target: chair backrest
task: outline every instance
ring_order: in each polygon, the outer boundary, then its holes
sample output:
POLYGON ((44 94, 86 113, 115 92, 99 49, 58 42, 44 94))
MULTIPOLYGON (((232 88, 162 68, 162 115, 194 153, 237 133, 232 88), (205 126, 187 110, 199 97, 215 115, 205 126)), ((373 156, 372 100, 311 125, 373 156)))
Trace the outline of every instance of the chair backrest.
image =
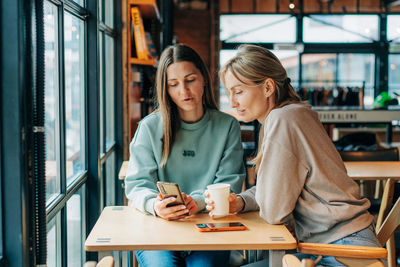
POLYGON ((398 226, 399 228, 400 222, 400 199, 399 197, 387 216, 382 225, 377 232, 377 236, 379 241, 383 246, 389 238, 393 233, 398 226))
POLYGON ((339 151, 340 155, 341 156, 343 161, 398 161, 399 159, 399 153, 398 148, 387 148, 389 149, 384 149, 368 151, 339 151))
POLYGON ((376 149, 377 145, 377 141, 376 134, 372 132, 355 132, 353 133, 347 134, 339 139, 339 140, 333 142, 338 151, 363 151, 367 150, 376 149))

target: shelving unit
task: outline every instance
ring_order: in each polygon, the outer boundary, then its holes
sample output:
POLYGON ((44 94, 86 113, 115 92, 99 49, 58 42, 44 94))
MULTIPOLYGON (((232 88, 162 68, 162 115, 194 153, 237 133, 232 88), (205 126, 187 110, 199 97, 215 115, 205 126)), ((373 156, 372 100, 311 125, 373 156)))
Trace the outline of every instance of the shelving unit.
POLYGON ((158 31, 154 29, 154 25, 161 23, 160 13, 157 4, 156 0, 127 0, 126 20, 127 52, 127 58, 126 62, 127 70, 127 90, 126 94, 128 98, 127 115, 128 113, 127 124, 128 136, 126 137, 129 141, 132 139, 138 123, 148 112, 151 97, 152 97, 151 87, 152 81, 151 81, 158 60, 155 58, 140 59, 136 57, 136 51, 135 38, 132 29, 131 7, 135 6, 139 8, 140 15, 143 21, 144 30, 150 33, 156 48, 159 43, 158 31))
POLYGON ((140 11, 143 18, 155 18, 160 19, 160 16, 156 1, 154 0, 129 0, 128 2, 129 6, 134 5, 138 6, 140 11))

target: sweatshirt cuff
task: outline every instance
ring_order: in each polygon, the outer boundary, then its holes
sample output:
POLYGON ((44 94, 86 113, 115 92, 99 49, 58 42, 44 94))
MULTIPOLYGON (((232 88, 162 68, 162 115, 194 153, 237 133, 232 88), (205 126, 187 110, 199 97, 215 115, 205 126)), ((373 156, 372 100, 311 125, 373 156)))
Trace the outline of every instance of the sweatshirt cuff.
POLYGON ((154 209, 154 203, 156 199, 157 198, 151 198, 146 201, 145 207, 145 211, 155 216, 156 216, 154 209))
POLYGON ((237 195, 239 196, 243 199, 244 205, 243 210, 240 212, 245 212, 257 210, 259 209, 259 207, 257 203, 254 198, 254 195, 250 193, 250 194, 245 191, 237 195))
POLYGON ((192 195, 191 197, 194 199, 197 204, 198 208, 198 212, 200 212, 204 210, 206 206, 205 203, 205 198, 201 195, 192 195))

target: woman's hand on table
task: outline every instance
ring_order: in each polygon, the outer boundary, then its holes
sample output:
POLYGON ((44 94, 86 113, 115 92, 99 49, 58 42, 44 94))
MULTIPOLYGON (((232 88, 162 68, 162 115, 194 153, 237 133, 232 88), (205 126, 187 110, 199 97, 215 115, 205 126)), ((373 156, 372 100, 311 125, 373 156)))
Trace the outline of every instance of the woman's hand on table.
POLYGON ((181 219, 187 216, 190 211, 189 208, 184 205, 178 205, 167 207, 168 204, 172 203, 177 200, 176 199, 175 197, 171 197, 163 199, 161 195, 162 194, 158 194, 154 204, 154 210, 156 215, 166 220, 176 220, 181 219))
MULTIPOLYGON (((232 213, 237 213, 243 210, 244 206, 244 202, 242 198, 234 193, 231 193, 228 198, 229 204, 229 212, 232 213)), ((206 208, 209 212, 209 216, 213 218, 214 202, 209 198, 210 196, 209 192, 206 190, 204 193, 205 196, 206 208)))

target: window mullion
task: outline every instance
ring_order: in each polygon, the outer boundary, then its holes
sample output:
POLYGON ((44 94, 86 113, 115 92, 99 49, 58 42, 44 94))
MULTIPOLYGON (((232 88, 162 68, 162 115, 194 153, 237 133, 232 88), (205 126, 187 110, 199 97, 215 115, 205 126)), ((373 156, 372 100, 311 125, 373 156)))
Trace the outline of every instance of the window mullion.
POLYGON ((65 101, 65 57, 64 48, 65 50, 64 41, 64 7, 62 4, 59 9, 59 49, 60 53, 59 62, 60 75, 59 94, 59 119, 60 123, 59 128, 59 136, 60 140, 58 149, 60 154, 59 155, 60 163, 59 169, 61 193, 65 195, 67 191, 66 174, 66 138, 65 134, 66 130, 65 123, 65 113, 66 115, 65 106, 66 108, 65 101))

